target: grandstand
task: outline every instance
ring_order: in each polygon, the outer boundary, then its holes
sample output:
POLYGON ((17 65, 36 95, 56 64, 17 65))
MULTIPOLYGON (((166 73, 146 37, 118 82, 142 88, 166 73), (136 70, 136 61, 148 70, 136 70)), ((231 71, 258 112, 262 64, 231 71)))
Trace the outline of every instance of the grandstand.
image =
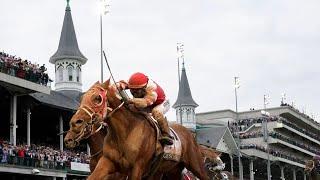
POLYGON ((88 155, 84 154, 79 151, 79 154, 71 151, 63 151, 61 139, 57 134, 64 129, 68 129, 68 118, 72 115, 78 104, 77 102, 62 94, 52 90, 47 86, 39 81, 34 82, 29 79, 14 76, 14 74, 10 74, 0 71, 0 93, 2 100, 0 103, 1 112, 0 131, 0 176, 6 179, 19 179, 23 176, 26 179, 34 179, 48 177, 57 178, 74 177, 79 174, 81 176, 88 174, 88 168, 77 169, 73 167, 88 163, 88 155), (71 169, 84 171, 78 173, 71 169))
MULTIPOLYGON (((311 159, 320 151, 319 124, 311 118, 291 106, 282 103, 280 107, 269 108, 264 110, 254 110, 237 113, 231 110, 224 110, 200 113, 196 115, 197 119, 197 125, 200 130, 200 143, 210 146, 210 134, 201 132, 206 129, 210 132, 208 129, 220 127, 228 127, 231 131, 236 141, 238 140, 238 127, 240 127, 240 146, 242 157, 244 179, 267 179, 267 166, 268 156, 271 163, 271 173, 272 179, 307 179, 307 175, 303 171, 305 161, 311 159), (266 117, 265 112, 268 112, 266 117)), ((235 155, 233 158, 226 158, 222 159, 227 163, 228 170, 233 171, 237 176, 238 170, 237 166, 231 166, 231 164, 239 164, 235 155)))
POLYGON ((68 0, 58 49, 54 54, 49 61, 55 65, 56 72, 55 83, 55 90, 51 90, 51 80, 46 73, 47 67, 43 64, 41 66, 31 61, 22 59, 4 52, 0 52, 0 94, 2 98, 0 102, 1 113, 0 130, 0 179, 85 179, 89 172, 89 166, 90 152, 85 144, 74 150, 64 150, 63 134, 64 130, 69 128, 69 120, 79 105, 79 98, 82 92, 81 73, 81 66, 86 63, 87 59, 82 55, 79 49, 71 16, 71 9, 68 0))

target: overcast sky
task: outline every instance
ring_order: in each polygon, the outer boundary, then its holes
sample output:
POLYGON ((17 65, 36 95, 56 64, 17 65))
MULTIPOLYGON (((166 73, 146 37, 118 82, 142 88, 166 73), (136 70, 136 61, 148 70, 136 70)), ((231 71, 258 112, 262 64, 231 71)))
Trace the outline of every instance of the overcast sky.
MULTIPOLYGON (((320 0, 173 0, 152 1, 148 0, 115 0, 110 2, 110 13, 103 17, 103 39, 113 73, 116 79, 126 79, 133 73, 137 71, 144 72, 161 85, 165 90, 172 104, 176 101, 178 89, 176 42, 183 42, 185 51, 185 65, 188 78, 194 100, 200 105, 195 112, 202 112, 226 109, 235 109, 235 101, 233 83, 235 75, 240 77, 241 85, 239 92, 239 111, 245 111, 251 108, 259 109, 263 107, 263 94, 269 94, 271 99, 268 107, 280 106, 281 93, 286 93, 288 103, 295 102, 296 107, 301 110, 306 109, 307 114, 316 116, 318 122, 320 118, 320 107, 319 103, 320 81, 320 20, 320 0)), ((50 77, 54 79, 54 65, 49 63, 49 58, 57 51, 66 4, 66 0, 0 0, 1 8, 0 23, 0 50, 38 63, 47 65, 50 77)), ((82 53, 88 58, 88 62, 83 66, 82 76, 83 90, 87 90, 95 81, 100 80, 100 45, 98 0, 71 0, 70 5, 79 46, 82 53)), ((175 120, 175 110, 170 110, 169 115, 169 120, 175 120)), ((110 77, 105 67, 105 78, 110 77)))

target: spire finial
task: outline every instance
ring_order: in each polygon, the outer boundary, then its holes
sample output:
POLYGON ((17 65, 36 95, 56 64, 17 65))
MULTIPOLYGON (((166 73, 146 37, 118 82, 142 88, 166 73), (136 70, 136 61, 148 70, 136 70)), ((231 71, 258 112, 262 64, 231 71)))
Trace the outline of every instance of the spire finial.
POLYGON ((182 68, 183 69, 185 69, 185 64, 184 59, 183 57, 182 68))
POLYGON ((69 4, 70 0, 67 0, 67 7, 71 7, 70 6, 69 4))

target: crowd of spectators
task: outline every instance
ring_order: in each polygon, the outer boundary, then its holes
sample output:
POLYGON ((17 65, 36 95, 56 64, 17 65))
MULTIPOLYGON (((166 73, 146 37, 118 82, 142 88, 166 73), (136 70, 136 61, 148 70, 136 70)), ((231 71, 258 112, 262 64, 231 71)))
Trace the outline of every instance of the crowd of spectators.
POLYGON ((282 140, 291 144, 299 147, 303 149, 305 149, 316 154, 320 152, 319 149, 316 148, 307 144, 296 140, 288 137, 276 132, 270 132, 269 134, 272 138, 276 138, 277 139, 282 140))
POLYGON ((320 137, 317 134, 313 133, 309 130, 299 127, 296 125, 290 122, 286 119, 281 117, 282 118, 278 121, 300 132, 319 141, 320 141, 320 137))
MULTIPOLYGON (((270 155, 277 157, 283 158, 289 160, 303 164, 305 163, 304 159, 302 158, 300 158, 293 154, 287 151, 283 151, 279 149, 277 149, 270 147, 269 150, 270 155)), ((257 145, 258 144, 245 144, 240 146, 241 149, 256 149, 263 152, 268 152, 268 149, 266 147, 257 145)))
POLYGON ((263 132, 260 130, 256 130, 258 131, 255 131, 243 133, 240 134, 239 138, 242 139, 254 138, 261 137, 263 136, 263 132))
POLYGON ((238 132, 238 128, 240 129, 240 133, 242 131, 244 131, 250 127, 254 124, 260 124, 265 121, 270 122, 274 121, 278 121, 280 117, 278 116, 272 116, 270 117, 264 117, 252 118, 240 119, 239 122, 234 122, 232 123, 228 122, 228 125, 231 132, 238 132))
MULTIPOLYGON (((288 137, 277 132, 269 132, 269 136, 273 138, 281 140, 296 146, 301 147, 299 148, 305 149, 311 152, 316 154, 320 152, 319 149, 316 148, 301 141, 299 141, 295 139, 288 137)), ((252 138, 263 137, 263 134, 261 130, 257 130, 259 131, 254 131, 240 134, 240 139, 245 139, 252 138)))
MULTIPOLYGON (((250 127, 254 124, 259 124, 265 121, 271 122, 276 121, 280 123, 282 123, 302 133, 319 141, 320 141, 320 136, 316 135, 318 134, 313 133, 309 130, 302 128, 289 121, 285 118, 280 116, 272 116, 270 117, 263 117, 253 118, 243 119, 239 120, 239 123, 237 122, 229 123, 228 124, 230 130, 235 136, 236 134, 234 133, 238 132, 238 127, 240 128, 240 132, 243 131, 244 131, 250 127), (239 127, 238 124, 240 125, 239 127)), ((249 135, 248 134, 245 133, 240 133, 240 137, 241 136, 241 134, 249 135)))
POLYGON ((14 56, 3 52, 0 52, 0 72, 4 73, 30 81, 47 86, 48 82, 52 82, 47 73, 47 69, 44 64, 41 66, 38 64, 31 63, 31 61, 20 59, 22 58, 14 56))
POLYGON ((302 116, 303 116, 313 122, 313 123, 318 125, 319 127, 320 125, 320 123, 315 120, 314 117, 311 117, 304 112, 300 112, 300 110, 294 107, 294 106, 287 103, 281 102, 280 106, 287 106, 289 107, 295 111, 300 114, 302 114, 302 116))
POLYGON ((51 147, 45 146, 41 146, 32 144, 31 146, 25 145, 20 145, 14 146, 6 141, 0 141, 0 163, 5 164, 9 164, 23 166, 35 167, 40 168, 59 169, 63 169, 70 168, 71 162, 86 163, 88 164, 90 160, 89 156, 85 153, 81 152, 74 152, 66 150, 64 151, 57 150, 51 147))

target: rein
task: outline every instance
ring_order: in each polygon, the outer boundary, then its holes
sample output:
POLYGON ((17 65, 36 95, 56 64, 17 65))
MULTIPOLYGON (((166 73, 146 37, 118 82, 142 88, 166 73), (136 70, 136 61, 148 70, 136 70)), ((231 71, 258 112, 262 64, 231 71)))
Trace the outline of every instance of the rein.
POLYGON ((89 157, 90 159, 96 156, 102 152, 104 150, 102 149, 100 150, 89 157))

